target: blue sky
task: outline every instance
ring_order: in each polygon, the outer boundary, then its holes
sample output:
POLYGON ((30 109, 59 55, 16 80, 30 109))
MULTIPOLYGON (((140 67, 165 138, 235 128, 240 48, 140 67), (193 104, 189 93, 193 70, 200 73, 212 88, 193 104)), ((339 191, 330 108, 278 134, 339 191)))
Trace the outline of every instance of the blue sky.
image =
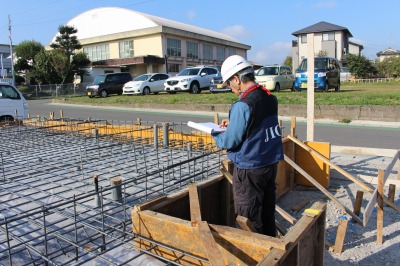
POLYGON ((57 30, 58 26, 65 23, 82 12, 98 7, 115 6, 126 8, 227 34, 252 47, 248 54, 248 59, 263 64, 282 63, 286 56, 291 55, 291 41, 295 39, 290 33, 319 22, 324 21, 348 28, 353 36, 353 41, 360 43, 364 46, 363 55, 371 59, 376 59, 376 53, 389 47, 400 50, 400 17, 398 13, 400 9, 400 1, 396 0, 369 1, 353 0, 328 0, 276 1, 256 0, 236 1, 216 0, 212 1, 206 0, 192 1, 180 0, 52 0, 0 0, 7 9, 2 9, 0 17, 0 43, 9 45, 8 20, 8 14, 11 18, 13 45, 25 40, 35 40, 45 45, 49 44, 57 30))

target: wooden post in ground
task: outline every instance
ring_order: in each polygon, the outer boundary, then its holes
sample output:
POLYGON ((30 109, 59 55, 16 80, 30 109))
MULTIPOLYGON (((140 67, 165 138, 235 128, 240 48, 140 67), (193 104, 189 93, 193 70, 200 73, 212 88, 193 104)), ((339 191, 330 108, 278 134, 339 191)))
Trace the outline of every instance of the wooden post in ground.
POLYGON ((338 228, 335 242, 334 251, 334 252, 339 254, 342 253, 343 246, 347 229, 348 225, 348 220, 346 219, 339 219, 338 228))
POLYGON ((282 139, 284 136, 283 128, 283 124, 282 120, 277 121, 279 122, 279 125, 281 133, 282 139))
POLYGON ((295 131, 296 125, 296 117, 291 117, 291 128, 290 135, 294 137, 296 137, 295 131))
POLYGON ((63 121, 64 115, 63 114, 63 110, 60 110, 60 117, 61 121, 63 121))
POLYGON ((356 198, 353 212, 354 212, 355 215, 359 216, 360 214, 361 207, 363 198, 363 193, 365 192, 358 190, 356 196, 356 198))
POLYGON ((394 199, 395 195, 396 185, 392 184, 389 185, 388 200, 393 203, 394 203, 394 199))
POLYGON ((383 197, 384 177, 384 170, 380 169, 378 171, 378 184, 377 203, 377 243, 382 244, 383 242, 383 197))
POLYGON ((219 115, 220 114, 216 113, 214 115, 214 123, 219 125, 219 115))

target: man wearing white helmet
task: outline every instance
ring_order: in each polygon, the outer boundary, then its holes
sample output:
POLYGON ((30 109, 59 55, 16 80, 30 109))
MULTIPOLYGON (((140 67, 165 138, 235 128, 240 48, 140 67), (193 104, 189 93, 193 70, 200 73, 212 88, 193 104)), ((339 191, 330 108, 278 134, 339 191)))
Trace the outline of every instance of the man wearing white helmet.
POLYGON ((281 133, 278 121, 278 101, 266 88, 256 83, 253 69, 250 63, 241 56, 234 55, 227 58, 222 65, 221 72, 224 84, 230 87, 235 94, 239 96, 239 100, 232 104, 229 114, 229 119, 223 120, 220 126, 227 128, 224 133, 213 135, 216 145, 221 149, 226 149, 229 157, 234 164, 233 183, 234 205, 236 214, 246 217, 250 220, 257 232, 276 237, 275 218, 275 181, 277 170, 277 164, 283 157, 281 133))

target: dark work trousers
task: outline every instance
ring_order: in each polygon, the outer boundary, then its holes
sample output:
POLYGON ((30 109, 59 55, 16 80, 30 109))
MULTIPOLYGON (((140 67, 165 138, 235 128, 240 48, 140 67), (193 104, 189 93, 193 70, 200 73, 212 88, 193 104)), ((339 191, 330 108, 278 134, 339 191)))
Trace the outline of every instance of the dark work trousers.
POLYGON ((277 171, 277 163, 263 167, 254 169, 240 169, 234 166, 233 179, 233 190, 235 213, 248 218, 259 233, 276 237, 275 216, 275 182, 277 171))

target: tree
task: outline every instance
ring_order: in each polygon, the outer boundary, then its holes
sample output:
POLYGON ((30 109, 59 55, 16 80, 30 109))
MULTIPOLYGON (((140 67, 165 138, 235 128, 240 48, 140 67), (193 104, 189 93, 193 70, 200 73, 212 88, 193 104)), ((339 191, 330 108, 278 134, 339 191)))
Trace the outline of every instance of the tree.
POLYGON ((386 77, 390 77, 392 61, 392 58, 388 57, 390 58, 386 58, 383 60, 382 61, 376 60, 375 64, 379 74, 382 76, 386 77))
POLYGON ((378 71, 381 75, 389 78, 391 77, 395 77, 399 76, 400 72, 400 57, 388 57, 381 61, 376 62, 376 67, 378 71))
POLYGON ((58 52, 53 53, 54 58, 50 61, 54 64, 53 66, 60 77, 62 77, 62 83, 67 81, 71 81, 72 77, 72 73, 71 62, 73 60, 72 56, 74 55, 75 51, 81 49, 82 47, 75 34, 79 31, 72 26, 62 25, 58 27, 59 33, 56 37, 54 42, 50 44, 50 48, 51 47, 58 52), (60 58, 64 56, 64 59, 60 58))
POLYGON ((368 78, 370 73, 372 72, 372 65, 370 60, 364 56, 360 55, 353 54, 349 53, 346 59, 347 63, 347 67, 350 72, 357 78, 368 78))
POLYGON ((88 58, 86 53, 82 52, 78 52, 80 53, 76 53, 73 57, 72 64, 72 71, 81 77, 81 81, 83 77, 83 76, 89 74, 88 71, 85 70, 84 67, 88 66, 91 62, 88 58))
POLYGON ((328 52, 325 50, 319 50, 317 54, 315 55, 319 57, 323 57, 328 56, 328 52))
POLYGON ((44 51, 39 52, 35 57, 35 64, 33 65, 32 74, 32 79, 33 77, 37 83, 41 84, 52 83, 56 84, 61 82, 61 80, 58 76, 51 62, 51 56, 52 56, 51 52, 42 50, 44 51))
POLYGON ((31 71, 35 62, 35 57, 39 52, 44 51, 44 47, 39 42, 32 40, 30 41, 27 40, 23 41, 19 44, 15 46, 15 51, 17 59, 18 58, 15 63, 14 66, 16 72, 27 72, 31 71))
POLYGON ((283 63, 283 65, 289 66, 292 67, 292 56, 287 56, 283 63))

